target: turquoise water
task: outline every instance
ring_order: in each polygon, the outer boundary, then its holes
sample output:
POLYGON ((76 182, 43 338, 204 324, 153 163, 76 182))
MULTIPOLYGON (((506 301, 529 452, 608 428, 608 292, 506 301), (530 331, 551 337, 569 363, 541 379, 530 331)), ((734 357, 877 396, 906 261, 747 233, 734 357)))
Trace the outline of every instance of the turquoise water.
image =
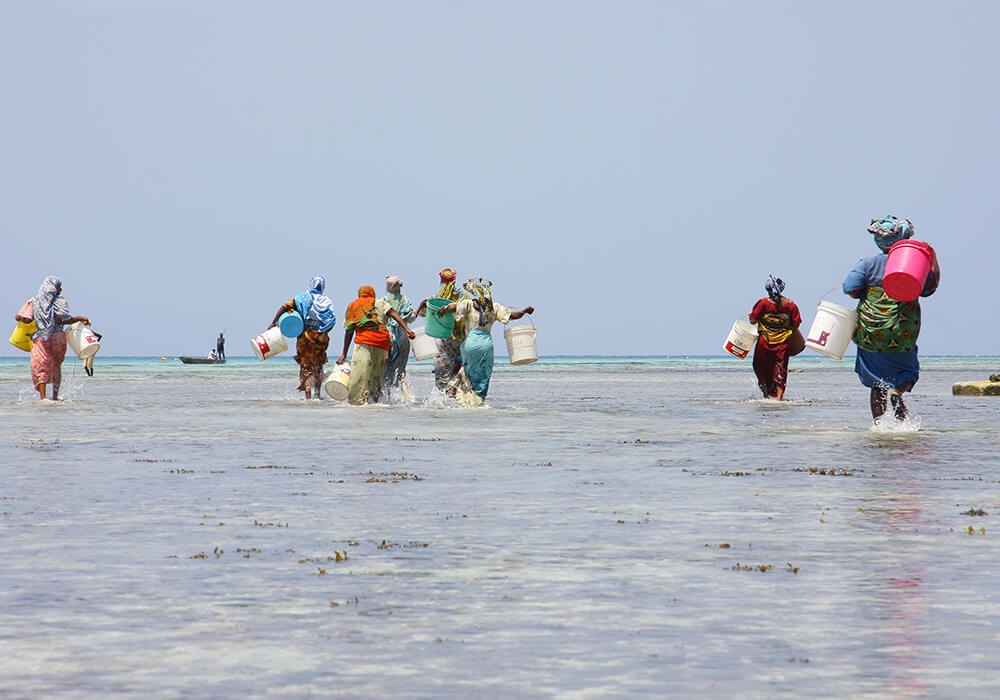
POLYGON ((296 366, 288 359, 233 359, 224 366, 185 366, 173 359, 98 357, 92 379, 71 359, 64 366, 63 402, 38 402, 30 387, 26 358, 0 359, 0 535, 0 685, 9 697, 230 697, 250 696, 539 697, 672 696, 749 697, 990 697, 1000 691, 1000 595, 996 590, 1000 465, 996 398, 952 397, 951 384, 1000 372, 1000 358, 924 357, 921 379, 908 401, 914 420, 873 429, 852 359, 793 358, 787 403, 757 400, 750 362, 721 357, 627 358, 545 358, 532 366, 512 367, 499 357, 487 409, 463 409, 433 392, 429 361, 410 365, 416 403, 357 407, 299 399, 296 366))

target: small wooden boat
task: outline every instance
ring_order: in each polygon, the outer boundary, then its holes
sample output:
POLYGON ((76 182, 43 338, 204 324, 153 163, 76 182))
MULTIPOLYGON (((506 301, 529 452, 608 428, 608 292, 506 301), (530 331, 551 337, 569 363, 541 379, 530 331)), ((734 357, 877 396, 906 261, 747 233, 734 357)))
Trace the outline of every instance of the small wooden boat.
POLYGON ((182 363, 187 364, 223 364, 227 361, 224 359, 217 359, 202 357, 180 356, 179 358, 182 363))

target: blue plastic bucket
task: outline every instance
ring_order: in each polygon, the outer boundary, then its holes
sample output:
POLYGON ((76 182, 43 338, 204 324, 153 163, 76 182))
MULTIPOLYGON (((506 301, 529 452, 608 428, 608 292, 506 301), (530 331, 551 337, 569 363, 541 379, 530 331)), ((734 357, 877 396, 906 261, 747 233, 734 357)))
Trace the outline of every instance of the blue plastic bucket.
POLYGON ((295 310, 290 312, 286 312, 279 317, 278 322, 279 327, 283 336, 290 338, 296 338, 301 334, 304 329, 304 323, 300 314, 295 310))
POLYGON ((454 329, 455 321, 453 313, 448 313, 442 316, 438 315, 437 310, 452 303, 450 300, 441 298, 429 298, 427 302, 426 322, 425 329, 427 335, 436 338, 447 339, 451 337, 454 329))

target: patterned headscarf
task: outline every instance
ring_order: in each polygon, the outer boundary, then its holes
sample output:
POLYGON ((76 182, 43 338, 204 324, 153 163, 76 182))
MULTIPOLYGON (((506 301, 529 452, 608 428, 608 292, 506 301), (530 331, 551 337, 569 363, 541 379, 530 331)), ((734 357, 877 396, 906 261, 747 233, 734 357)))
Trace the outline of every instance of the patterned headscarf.
POLYGON ((882 252, 887 253, 893 244, 901 240, 912 238, 914 231, 914 226, 908 219, 899 219, 891 214, 879 219, 872 219, 867 231, 874 236, 875 243, 882 252))
POLYGON ((361 329, 379 326, 374 310, 376 296, 374 288, 366 285, 359 288, 357 299, 349 305, 345 313, 345 328, 356 328, 361 329))
POLYGON ((324 332, 334 327, 336 319, 333 309, 332 301, 324 295, 325 287, 325 278, 321 275, 316 275, 310 280, 310 289, 295 296, 294 302, 297 310, 303 318, 306 329, 324 332))
POLYGON ((456 302, 467 296, 455 288, 456 277, 457 273, 452 268, 445 268, 438 273, 441 279, 441 285, 435 296, 439 298, 447 299, 452 302, 456 302))
POLYGON ((480 320, 480 325, 485 325, 486 317, 493 309, 493 302, 491 290, 492 282, 484 279, 480 277, 474 280, 470 278, 463 286, 473 299, 479 303, 481 313, 480 320))
POLYGON ((56 329, 56 323, 60 317, 65 318, 68 314, 68 306, 66 301, 59 293, 61 286, 61 279, 49 275, 41 284, 36 295, 33 300, 33 312, 36 325, 36 330, 32 337, 37 340, 47 340, 56 329))
POLYGON ((388 292, 399 292, 403 284, 402 280, 398 277, 394 276, 386 276, 386 287, 388 292))
POLYGON ((765 289, 770 299, 776 303, 780 303, 780 299, 785 288, 785 284, 783 280, 779 278, 775 278, 773 275, 769 275, 767 282, 765 284, 765 289))

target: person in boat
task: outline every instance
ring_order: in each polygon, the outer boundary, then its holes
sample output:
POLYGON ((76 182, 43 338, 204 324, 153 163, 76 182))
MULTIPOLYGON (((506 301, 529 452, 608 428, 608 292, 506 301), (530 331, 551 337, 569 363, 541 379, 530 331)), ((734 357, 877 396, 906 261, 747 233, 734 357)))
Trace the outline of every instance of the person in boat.
MULTIPOLYGON (((859 300, 857 307, 858 324, 853 339, 857 347, 855 370, 862 384, 870 389, 870 404, 873 420, 877 422, 886 412, 888 399, 896 419, 903 420, 909 415, 901 394, 912 390, 919 377, 917 340, 921 325, 921 311, 919 301, 900 302, 889 296, 882 287, 889 249, 897 242, 914 236, 913 222, 890 215, 879 219, 872 219, 867 231, 872 234, 879 253, 859 260, 843 282, 843 292, 859 300)), ((936 292, 940 279, 940 267, 932 248, 933 262, 920 296, 927 297, 936 292)))
POLYGON ((217 340, 216 349, 216 355, 218 359, 225 360, 225 345, 224 332, 220 332, 217 340))
POLYGON ((763 398, 773 397, 780 401, 784 398, 787 381, 789 357, 802 351, 804 343, 799 327, 802 321, 799 309, 792 300, 782 295, 785 285, 784 281, 771 275, 765 283, 767 296, 758 300, 749 314, 749 322, 758 324, 758 338, 754 348, 753 367, 763 398))
POLYGON ((275 328, 281 315, 287 312, 296 311, 303 319, 304 329, 297 339, 295 361, 300 365, 298 390, 304 392, 306 400, 311 399, 314 391, 317 399, 321 399, 321 388, 324 366, 328 360, 326 352, 329 344, 329 331, 337 324, 332 302, 325 294, 325 278, 321 275, 315 275, 310 282, 309 288, 281 306, 268 328, 275 328))
POLYGON ((213 349, 209 351, 208 358, 210 360, 218 360, 219 358, 217 351, 213 349))
POLYGON ((39 393, 40 399, 46 399, 46 384, 52 384, 51 400, 58 400, 58 394, 61 383, 61 365, 65 358, 67 345, 64 327, 78 321, 90 326, 90 321, 86 316, 70 316, 66 299, 61 296, 62 284, 60 279, 50 275, 42 282, 35 297, 25 304, 15 317, 16 321, 28 323, 34 320, 36 329, 32 336, 30 368, 33 385, 39 393))
POLYGON ((391 346, 391 336, 386 325, 389 318, 398 324, 409 339, 416 337, 399 313, 385 299, 377 299, 373 287, 365 285, 358 289, 358 298, 349 305, 345 313, 345 333, 343 351, 336 363, 344 364, 353 339, 355 346, 352 357, 348 400, 350 404, 359 405, 378 402, 381 396, 386 359, 391 346))
MULTIPOLYGON (((436 387, 443 392, 454 394, 453 381, 462 367, 461 352, 461 345, 465 338, 465 324, 456 319, 451 337, 443 339, 437 339, 437 354, 435 358, 433 369, 436 387)), ((439 273, 440 287, 435 297, 445 299, 456 303, 469 297, 464 292, 457 290, 455 286, 457 275, 456 270, 449 268, 444 268, 439 273)), ((419 316, 426 316, 426 305, 428 300, 424 299, 418 307, 417 312, 419 316)))
MULTIPOLYGON (((386 321, 386 326, 389 332, 391 344, 386 359, 383 378, 383 383, 386 388, 400 387, 406 400, 412 400, 412 394, 409 390, 405 378, 410 347, 409 338, 402 328, 393 318, 389 317, 386 321)), ((399 315, 407 323, 412 323, 417 315, 408 299, 402 294, 401 290, 403 283, 399 277, 390 276, 386 278, 386 293, 383 298, 399 315)))
POLYGON ((464 406, 479 406, 486 399, 494 365, 494 345, 491 333, 493 324, 498 321, 504 324, 534 312, 534 307, 528 306, 517 312, 494 302, 491 291, 492 282, 481 279, 470 280, 463 286, 469 297, 447 305, 438 310, 438 314, 454 313, 456 322, 463 321, 466 331, 465 338, 461 344, 461 368, 446 388, 464 406))

